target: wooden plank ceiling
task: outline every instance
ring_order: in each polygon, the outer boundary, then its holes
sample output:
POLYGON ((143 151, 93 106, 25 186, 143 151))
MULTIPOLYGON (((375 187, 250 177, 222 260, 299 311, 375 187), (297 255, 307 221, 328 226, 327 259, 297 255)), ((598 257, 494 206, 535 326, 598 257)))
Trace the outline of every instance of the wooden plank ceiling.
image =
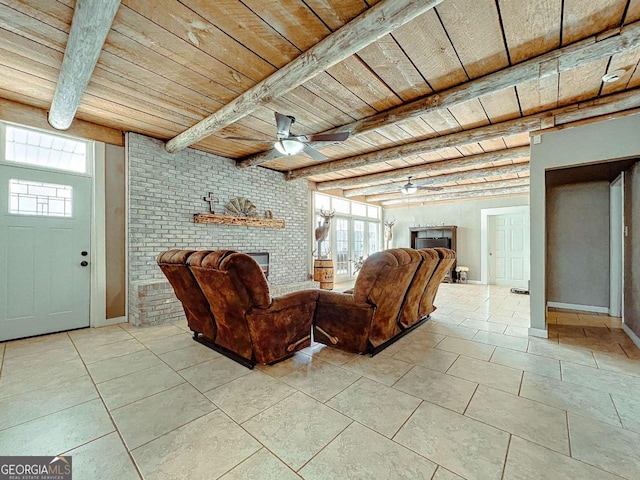
MULTIPOLYGON (((77 118, 126 131, 134 131, 168 141, 263 80, 378 2, 371 0, 123 0, 78 111, 77 118)), ((272 143, 231 140, 227 136, 275 139, 274 111, 294 116, 293 134, 318 133, 357 121, 471 81, 606 31, 602 38, 618 34, 620 27, 640 21, 640 0, 447 0, 286 94, 276 98, 244 118, 195 144, 195 148, 240 161, 272 147, 272 143)), ((640 85, 640 46, 636 46, 559 73, 554 73, 460 103, 350 137, 346 142, 317 148, 330 159, 320 163, 303 154, 271 160, 262 166, 286 172, 401 146, 428 139, 476 129, 626 91, 635 99, 634 89, 640 85), (625 71, 619 82, 602 83, 602 75, 621 68, 625 71)), ((342 189, 348 196, 367 195, 366 200, 393 205, 407 169, 394 176, 373 175, 414 166, 410 173, 418 184, 428 178, 432 185, 444 187, 438 192, 429 192, 433 200, 455 198, 455 193, 487 195, 486 188, 495 188, 495 194, 526 193, 528 151, 520 149, 518 159, 502 151, 529 145, 529 127, 518 126, 504 134, 471 142, 452 137, 454 144, 356 167, 322 172, 307 168, 298 172, 325 190, 342 189), (457 160, 470 156, 470 164, 444 162, 457 160), (496 158, 486 154, 500 152, 496 158)), ((0 97, 48 110, 58 77, 73 14, 75 0, 0 0, 0 97)), ((637 106, 625 99, 621 108, 637 106)))

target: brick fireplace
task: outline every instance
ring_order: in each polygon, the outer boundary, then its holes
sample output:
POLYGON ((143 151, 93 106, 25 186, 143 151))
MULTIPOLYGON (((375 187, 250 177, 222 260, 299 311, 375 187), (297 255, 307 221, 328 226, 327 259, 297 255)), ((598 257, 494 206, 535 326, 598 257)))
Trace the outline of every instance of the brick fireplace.
POLYGON ((269 256, 269 282, 274 296, 304 288, 312 288, 316 285, 307 279, 310 248, 308 233, 308 217, 310 196, 306 180, 285 181, 281 173, 258 167, 239 170, 232 161, 190 148, 172 155, 166 152, 161 141, 137 134, 129 133, 127 139, 128 190, 129 194, 128 223, 129 321, 135 325, 157 324, 181 318, 184 314, 171 288, 155 263, 159 252, 172 248, 215 249, 230 249, 245 252, 267 252, 269 256), (267 209, 272 211, 274 218, 285 219, 285 229, 238 226, 199 224, 193 223, 193 214, 208 212, 208 204, 202 199, 209 191, 219 200, 214 205, 215 213, 224 213, 224 205, 234 197, 247 197, 257 208, 261 217, 267 209))

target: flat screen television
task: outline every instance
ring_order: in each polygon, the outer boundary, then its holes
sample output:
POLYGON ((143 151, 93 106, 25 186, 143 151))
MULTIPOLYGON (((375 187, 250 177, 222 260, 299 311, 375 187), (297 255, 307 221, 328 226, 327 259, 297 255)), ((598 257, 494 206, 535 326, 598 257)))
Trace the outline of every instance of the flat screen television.
POLYGON ((447 248, 451 248, 451 239, 447 238, 416 238, 415 243, 415 249, 430 248, 438 247, 447 248))

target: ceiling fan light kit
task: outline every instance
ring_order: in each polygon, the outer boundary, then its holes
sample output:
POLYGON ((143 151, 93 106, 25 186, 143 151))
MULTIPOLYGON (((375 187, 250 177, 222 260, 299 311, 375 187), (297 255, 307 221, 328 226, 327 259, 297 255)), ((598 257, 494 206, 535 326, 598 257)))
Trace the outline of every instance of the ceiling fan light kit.
POLYGON ((407 184, 406 184, 401 188, 401 192, 406 195, 410 195, 416 193, 417 191, 417 186, 415 185, 411 182, 411 175, 410 177, 409 175, 407 184))
MULTIPOLYGON (((282 155, 292 156, 300 153, 304 150, 312 159, 320 161, 327 160, 326 156, 311 146, 310 143, 314 144, 328 142, 334 143, 346 140, 349 136, 349 132, 324 133, 304 135, 297 136, 292 134, 290 130, 295 121, 294 116, 286 115, 274 111, 277 129, 277 139, 273 144, 274 148, 282 155)), ((232 136, 228 136, 227 139, 244 141, 263 142, 266 140, 261 139, 232 136)))
POLYGON ((295 155, 301 152, 304 148, 304 144, 296 140, 285 139, 281 139, 274 143, 275 149, 282 154, 290 156, 295 155))
POLYGON ((410 195, 416 193, 417 189, 417 188, 415 185, 411 184, 409 185, 407 185, 403 186, 401 190, 403 194, 410 195))

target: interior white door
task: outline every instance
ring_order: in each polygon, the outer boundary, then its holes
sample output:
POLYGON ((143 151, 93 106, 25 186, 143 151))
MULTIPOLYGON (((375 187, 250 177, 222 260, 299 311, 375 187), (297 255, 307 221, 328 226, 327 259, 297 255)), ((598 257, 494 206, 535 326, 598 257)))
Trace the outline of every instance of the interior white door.
POLYGON ((490 277, 490 284, 523 288, 528 288, 530 263, 529 252, 529 217, 528 213, 496 215, 489 217, 490 277))
POLYGON ((90 247, 91 177, 20 167, 15 167, 2 164, 0 168, 0 341, 31 336, 89 326, 90 284, 90 247))

